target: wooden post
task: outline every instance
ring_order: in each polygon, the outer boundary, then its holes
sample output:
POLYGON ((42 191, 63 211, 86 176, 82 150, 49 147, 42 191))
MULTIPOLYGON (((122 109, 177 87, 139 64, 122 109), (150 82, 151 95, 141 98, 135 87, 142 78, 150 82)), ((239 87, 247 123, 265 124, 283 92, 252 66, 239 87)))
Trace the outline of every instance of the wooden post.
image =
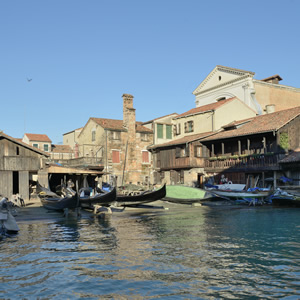
POLYGON ((241 150, 242 152, 241 147, 241 142, 242 141, 238 140, 238 154, 241 155, 241 150))

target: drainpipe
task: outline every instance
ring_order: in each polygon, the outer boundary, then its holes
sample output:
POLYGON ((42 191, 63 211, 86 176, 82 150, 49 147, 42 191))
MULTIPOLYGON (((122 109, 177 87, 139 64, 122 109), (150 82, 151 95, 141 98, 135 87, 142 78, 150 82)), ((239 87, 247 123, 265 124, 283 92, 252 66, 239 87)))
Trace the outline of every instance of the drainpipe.
POLYGON ((215 111, 216 110, 212 110, 212 131, 215 131, 215 123, 214 125, 215 121, 214 119, 216 119, 214 117, 215 111))

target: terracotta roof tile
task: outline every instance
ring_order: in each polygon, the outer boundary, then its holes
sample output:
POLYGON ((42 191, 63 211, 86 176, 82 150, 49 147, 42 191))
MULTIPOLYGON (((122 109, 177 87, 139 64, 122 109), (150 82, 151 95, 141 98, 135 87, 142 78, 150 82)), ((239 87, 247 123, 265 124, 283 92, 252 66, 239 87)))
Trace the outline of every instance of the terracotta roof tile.
MULTIPOLYGON (((262 133, 267 132, 276 131, 298 116, 300 115, 300 106, 293 108, 276 112, 255 117, 251 119, 247 119, 245 124, 235 129, 231 130, 225 130, 215 134, 213 136, 203 139, 203 141, 206 141, 220 139, 224 139, 234 137, 249 135, 262 133)), ((238 121, 238 123, 242 123, 243 119, 242 121, 238 121)))
POLYGON ((227 103, 232 101, 234 99, 238 99, 235 97, 224 100, 221 100, 217 102, 205 105, 195 108, 192 109, 186 112, 181 114, 174 118, 177 119, 186 116, 195 114, 200 113, 202 113, 214 110, 227 103))
POLYGON ((68 145, 52 145, 52 150, 50 150, 54 153, 71 153, 73 152, 72 148, 68 145))
POLYGON ((47 142, 51 143, 52 142, 47 135, 43 134, 37 134, 25 133, 25 134, 31 142, 32 141, 47 142))
MULTIPOLYGON (((124 127, 123 126, 123 120, 108 119, 102 118, 90 118, 99 125, 106 129, 116 130, 125 131, 124 127)), ((153 132, 151 129, 147 128, 144 126, 142 126, 142 122, 136 122, 136 131, 139 132, 149 132, 149 133, 153 132)))

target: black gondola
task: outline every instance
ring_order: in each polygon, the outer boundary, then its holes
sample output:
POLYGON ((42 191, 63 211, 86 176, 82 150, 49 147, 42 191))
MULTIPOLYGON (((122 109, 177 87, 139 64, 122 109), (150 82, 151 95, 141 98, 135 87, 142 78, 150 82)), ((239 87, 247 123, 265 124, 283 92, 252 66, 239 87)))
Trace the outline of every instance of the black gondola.
POLYGON ((136 195, 119 195, 118 193, 115 203, 112 204, 115 206, 135 206, 141 204, 148 203, 164 198, 166 195, 166 185, 163 185, 160 189, 152 191, 146 191, 136 195))
MULTIPOLYGON (((83 208, 89 209, 93 209, 94 204, 95 205, 106 206, 110 206, 111 203, 115 201, 116 201, 116 188, 114 187, 112 187, 110 191, 96 194, 94 196, 84 195, 79 197, 80 206, 83 208)), ((79 194, 82 195, 82 193, 79 194)))

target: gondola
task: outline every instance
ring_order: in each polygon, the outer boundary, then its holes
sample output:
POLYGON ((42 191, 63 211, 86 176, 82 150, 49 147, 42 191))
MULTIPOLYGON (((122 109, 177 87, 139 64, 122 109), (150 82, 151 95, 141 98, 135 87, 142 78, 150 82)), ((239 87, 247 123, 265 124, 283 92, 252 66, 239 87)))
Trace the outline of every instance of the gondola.
POLYGON ((164 198, 166 194, 166 185, 164 184, 160 189, 152 191, 146 191, 139 193, 141 194, 129 195, 122 195, 118 194, 116 198, 116 201, 112 204, 115 206, 136 206, 140 204, 150 203, 151 202, 164 198))
POLYGON ((116 200, 116 189, 115 187, 111 187, 110 191, 98 193, 93 196, 87 195, 81 192, 80 193, 79 202, 81 207, 87 209, 93 209, 94 205, 106 206, 110 206, 110 204, 116 200))
POLYGON ((37 187, 37 192, 43 207, 50 210, 61 211, 67 209, 74 209, 79 207, 78 195, 75 191, 70 188, 68 188, 62 187, 62 195, 59 195, 46 188, 45 188, 38 184, 37 187))
POLYGON ((78 197, 77 193, 73 194, 69 194, 64 197, 56 196, 49 196, 41 194, 42 192, 39 195, 41 203, 42 203, 43 207, 47 209, 52 210, 60 211, 66 209, 74 209, 79 207, 79 204, 78 197))

